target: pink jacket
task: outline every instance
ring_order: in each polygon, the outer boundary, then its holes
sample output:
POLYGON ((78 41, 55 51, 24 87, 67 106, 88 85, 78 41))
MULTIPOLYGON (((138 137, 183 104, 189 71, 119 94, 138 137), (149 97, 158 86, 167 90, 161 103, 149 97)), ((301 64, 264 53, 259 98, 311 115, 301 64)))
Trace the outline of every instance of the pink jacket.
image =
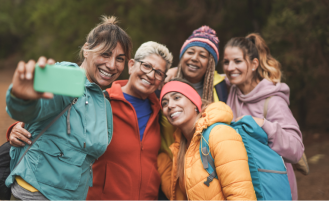
POLYGON ((264 118, 264 106, 266 98, 271 97, 268 103, 268 106, 266 118, 262 127, 268 136, 269 146, 280 155, 282 156, 286 164, 293 200, 298 200, 297 189, 297 185, 295 175, 291 163, 297 163, 302 156, 304 150, 304 146, 302 140, 302 134, 299 128, 298 124, 289 108, 289 99, 290 89, 286 84, 282 83, 273 84, 273 83, 265 79, 263 79, 251 92, 245 95, 234 85, 232 85, 228 98, 227 103, 232 109, 234 116, 233 121, 238 117, 245 115, 249 115, 260 118, 264 118))

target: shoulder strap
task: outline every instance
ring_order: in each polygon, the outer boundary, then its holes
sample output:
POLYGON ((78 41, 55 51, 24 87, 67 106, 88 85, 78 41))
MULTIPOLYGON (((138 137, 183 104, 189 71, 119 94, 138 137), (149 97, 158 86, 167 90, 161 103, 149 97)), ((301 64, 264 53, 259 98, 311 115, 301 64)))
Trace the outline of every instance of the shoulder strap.
MULTIPOLYGON (((37 136, 32 142, 29 146, 25 151, 18 162, 16 164, 14 168, 15 169, 21 161, 25 155, 28 151, 33 145, 42 135, 51 125, 57 121, 59 117, 60 117, 76 103, 78 98, 75 98, 64 110, 60 113, 45 127, 37 136)), ((68 125, 68 130, 70 129, 68 125)), ((68 115, 69 117, 69 114, 68 115)), ((68 121, 69 123, 69 120, 68 121)))
POLYGON ((273 97, 271 96, 267 98, 266 99, 264 104, 264 108, 263 115, 266 120, 266 118, 268 110, 268 106, 269 100, 273 97))
POLYGON ((217 95, 220 101, 225 102, 226 104, 228 96, 227 87, 225 80, 222 81, 216 85, 215 84, 215 89, 217 93, 217 95))
POLYGON ((207 181, 206 181, 203 183, 209 187, 209 183, 215 178, 218 178, 216 171, 215 165, 214 164, 214 160, 211 154, 209 144, 209 138, 211 131, 215 126, 220 125, 228 125, 224 123, 215 123, 202 132, 201 136, 200 145, 200 154, 202 162, 204 168, 209 174, 208 178, 207 176, 207 181))

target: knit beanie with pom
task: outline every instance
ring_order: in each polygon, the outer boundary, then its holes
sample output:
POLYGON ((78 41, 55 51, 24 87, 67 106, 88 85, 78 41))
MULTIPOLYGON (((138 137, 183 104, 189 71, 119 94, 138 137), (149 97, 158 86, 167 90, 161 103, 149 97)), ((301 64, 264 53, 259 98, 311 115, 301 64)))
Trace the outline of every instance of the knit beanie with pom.
POLYGON ((216 35, 216 31, 212 29, 208 26, 203 26, 193 31, 192 35, 185 41, 180 51, 180 59, 185 52, 189 47, 196 46, 202 47, 206 49, 214 58, 216 65, 217 65, 219 58, 219 40, 217 36, 216 35))

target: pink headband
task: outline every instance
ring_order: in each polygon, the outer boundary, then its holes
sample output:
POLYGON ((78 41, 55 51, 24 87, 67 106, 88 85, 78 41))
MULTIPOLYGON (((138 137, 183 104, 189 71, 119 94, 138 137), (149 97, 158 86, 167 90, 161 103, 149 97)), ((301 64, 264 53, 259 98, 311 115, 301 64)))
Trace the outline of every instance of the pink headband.
MULTIPOLYGON (((177 92, 182 94, 185 96, 193 103, 197 106, 199 112, 201 112, 201 107, 202 103, 201 98, 197 92, 197 91, 187 84, 179 81, 170 81, 164 85, 161 91, 160 98, 160 106, 163 96, 170 92, 177 92)), ((162 109, 162 106, 161 107, 162 109)))

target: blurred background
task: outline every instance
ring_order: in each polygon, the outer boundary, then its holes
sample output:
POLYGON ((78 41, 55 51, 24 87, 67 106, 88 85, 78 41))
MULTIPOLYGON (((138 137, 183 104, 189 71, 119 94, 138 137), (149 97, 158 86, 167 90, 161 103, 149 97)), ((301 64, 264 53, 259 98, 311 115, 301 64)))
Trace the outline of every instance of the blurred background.
MULTIPOLYGON (((283 82, 287 83, 291 90, 290 98, 291 102, 290 107, 302 130, 311 172, 307 177, 296 172, 300 199, 329 199, 329 177, 327 173, 329 166, 329 36, 329 0, 179 0, 69 0, 28 0, 0 0, 0 144, 5 141, 5 132, 8 126, 14 121, 5 113, 5 93, 11 81, 12 75, 19 60, 37 59, 41 55, 52 58, 58 61, 67 61, 78 62, 78 53, 89 31, 98 23, 101 15, 113 15, 119 17, 120 25, 132 38, 135 51, 141 44, 147 41, 155 41, 166 45, 174 56, 173 66, 177 66, 180 48, 184 42, 191 34, 193 30, 203 25, 207 25, 215 29, 220 40, 220 53, 222 58, 223 46, 231 37, 244 36, 253 32, 260 33, 267 43, 273 56, 281 62, 284 77, 283 82)), ((128 79, 128 73, 126 68, 119 79, 128 79)), ((220 62, 217 67, 217 71, 223 73, 220 62)))

